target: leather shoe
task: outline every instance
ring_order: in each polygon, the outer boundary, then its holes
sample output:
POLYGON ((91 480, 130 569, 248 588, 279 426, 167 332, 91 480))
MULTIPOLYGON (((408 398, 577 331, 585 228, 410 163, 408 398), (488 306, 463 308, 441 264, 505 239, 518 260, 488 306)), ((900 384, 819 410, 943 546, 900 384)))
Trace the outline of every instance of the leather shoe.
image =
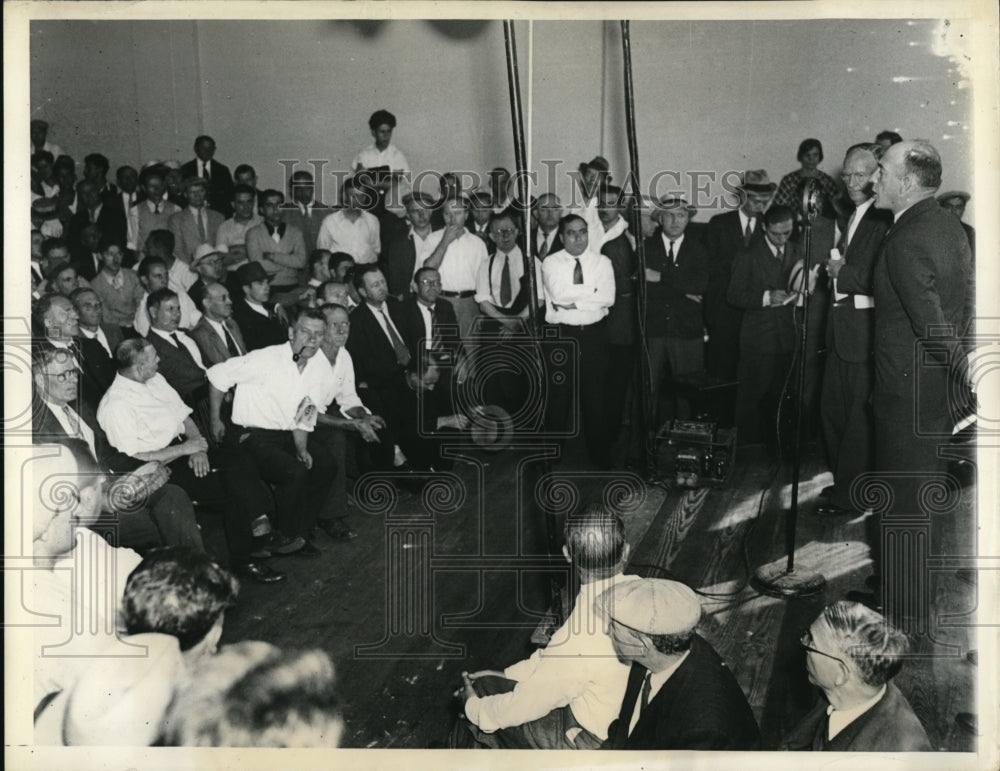
POLYGON ((818 497, 822 498, 829 499, 833 496, 835 489, 834 485, 830 485, 823 488, 819 493, 818 497))
POLYGON ((819 504, 815 509, 815 515, 823 517, 829 517, 847 515, 858 515, 854 510, 842 508, 831 504, 819 504))
POLYGON ((303 546, 293 554, 296 556, 309 557, 315 557, 320 555, 323 552, 309 540, 302 539, 303 541, 303 546))
POLYGON ((267 559, 272 556, 272 552, 270 548, 270 535, 254 537, 252 543, 252 550, 249 555, 252 560, 258 560, 267 559))
POLYGON ((285 555, 297 553, 303 548, 306 542, 301 536, 294 537, 286 536, 275 531, 270 534, 269 539, 269 550, 273 553, 285 555))
POLYGON ((251 579, 259 583, 274 583, 284 581, 287 577, 285 573, 276 570, 261 562, 249 562, 235 567, 234 571, 237 575, 251 579))

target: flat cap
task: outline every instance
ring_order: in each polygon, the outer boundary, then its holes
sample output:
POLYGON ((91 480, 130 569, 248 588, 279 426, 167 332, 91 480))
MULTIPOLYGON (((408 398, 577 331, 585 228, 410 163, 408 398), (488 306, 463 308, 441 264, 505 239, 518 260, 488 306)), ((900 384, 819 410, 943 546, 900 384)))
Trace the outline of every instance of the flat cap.
POLYGON ((693 590, 681 583, 664 579, 640 579, 619 583, 607 590, 594 601, 597 611, 630 628, 650 635, 667 635, 682 634, 693 630, 701 619, 701 604, 693 590))
POLYGON ((265 280, 269 280, 267 274, 262 265, 258 262, 249 262, 240 266, 236 271, 237 279, 241 285, 245 286, 257 281, 265 280))
POLYGON ((587 168, 606 173, 610 171, 610 166, 608 161, 602 156, 596 156, 588 162, 581 163, 578 168, 581 173, 587 168))

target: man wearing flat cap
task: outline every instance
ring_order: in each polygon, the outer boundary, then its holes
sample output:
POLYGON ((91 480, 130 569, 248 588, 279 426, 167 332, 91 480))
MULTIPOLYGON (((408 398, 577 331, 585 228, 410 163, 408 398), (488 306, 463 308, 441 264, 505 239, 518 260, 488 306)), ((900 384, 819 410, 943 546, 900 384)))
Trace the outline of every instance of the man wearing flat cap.
POLYGON ((605 748, 648 750, 758 750, 761 737, 751 709, 737 681, 715 650, 694 631, 701 619, 701 607, 696 594, 682 583, 661 579, 641 579, 612 587, 595 600, 595 610, 607 619, 609 633, 619 659, 633 663, 618 719, 611 725, 605 748))
POLYGON ((208 183, 200 177, 188 177, 183 184, 188 203, 187 207, 168 218, 168 226, 175 238, 175 256, 186 263, 190 263, 196 248, 201 244, 214 244, 219 227, 225 220, 223 214, 207 207, 206 202, 208 183))
POLYGON ((578 187, 565 211, 566 214, 577 214, 585 220, 590 236, 589 249, 594 252, 600 252, 600 234, 604 232, 598 213, 598 192, 602 186, 609 184, 612 178, 608 161, 603 156, 595 156, 591 161, 579 163, 577 172, 574 176, 578 187))
POLYGON ((287 323, 282 309, 270 301, 271 289, 266 271, 259 262, 249 262, 239 267, 236 272, 236 278, 241 288, 241 296, 234 298, 232 315, 243 334, 247 350, 251 351, 269 346, 282 344, 287 338, 287 323))
POLYGON ((703 299, 703 314, 708 337, 705 355, 705 369, 710 374, 729 381, 736 379, 740 350, 740 332, 743 311, 727 303, 726 295, 730 280, 733 261, 737 253, 749 247, 752 241, 760 238, 763 232, 762 215, 777 187, 763 170, 748 170, 741 177, 739 188, 740 204, 739 209, 714 216, 709 222, 704 235, 704 243, 708 254, 710 269, 709 283, 703 299))

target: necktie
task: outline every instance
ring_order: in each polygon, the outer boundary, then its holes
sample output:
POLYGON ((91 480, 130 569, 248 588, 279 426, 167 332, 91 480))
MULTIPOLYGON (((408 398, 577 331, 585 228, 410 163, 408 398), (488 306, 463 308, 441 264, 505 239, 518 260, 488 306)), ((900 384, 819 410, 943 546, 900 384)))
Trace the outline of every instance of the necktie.
POLYGON ((158 215, 160 212, 160 204, 155 202, 154 207, 154 213, 158 215))
POLYGON ((777 250, 776 257, 779 262, 782 261, 783 257, 783 248, 779 247, 777 250))
POLYGON ((676 257, 674 249, 674 241, 670 239, 669 243, 668 258, 672 264, 676 264, 676 257))
POLYGON ((112 278, 111 283, 114 289, 119 291, 123 288, 124 282, 124 277, 122 271, 120 271, 112 278))
POLYGON ((222 325, 226 341, 228 351, 232 357, 238 357, 243 355, 235 338, 224 321, 222 325))
POLYGON ((207 243, 207 234, 204 219, 204 213, 202 209, 198 209, 196 215, 197 222, 198 224, 199 236, 201 243, 207 243))
POLYGON ((640 716, 648 707, 649 699, 651 692, 651 672, 647 670, 642 688, 640 702, 640 716))
POLYGON ((181 353, 192 363, 196 363, 193 356, 185 345, 180 342, 179 339, 175 333, 170 333, 171 338, 181 353))
POLYGON ((386 328, 390 338, 397 360, 398 364, 405 367, 410 361, 411 357, 409 351, 392 324, 383 306, 379 311, 386 323, 386 328))
POLYGON ((434 349, 438 348, 440 344, 436 320, 436 315, 433 307, 428 307, 431 328, 430 333, 430 339, 428 342, 428 346, 430 349, 434 349))
POLYGON ((64 404, 63 409, 67 419, 72 429, 72 436, 75 438, 82 438, 82 434, 80 428, 80 420, 78 416, 71 408, 68 404, 64 404))
POLYGON ((754 218, 749 218, 744 233, 743 242, 744 240, 744 246, 748 246, 753 234, 754 218))
POLYGON ((209 167, 209 162, 203 162, 203 177, 206 181, 211 179, 211 175, 209 167))
POLYGON ((851 215, 849 219, 844 233, 841 240, 841 246, 840 250, 842 255, 845 253, 850 241, 851 229, 855 220, 857 211, 855 210, 851 215))
POLYGON ((575 285, 584 284, 582 268, 579 258, 576 258, 573 276, 573 284, 575 285))
POLYGON ((543 259, 547 255, 548 249, 548 242, 543 232, 538 249, 538 259, 543 259))
POLYGON ((511 301, 512 290, 511 285, 511 279, 509 259, 509 255, 505 254, 503 266, 501 274, 500 301, 501 306, 507 307, 511 301))

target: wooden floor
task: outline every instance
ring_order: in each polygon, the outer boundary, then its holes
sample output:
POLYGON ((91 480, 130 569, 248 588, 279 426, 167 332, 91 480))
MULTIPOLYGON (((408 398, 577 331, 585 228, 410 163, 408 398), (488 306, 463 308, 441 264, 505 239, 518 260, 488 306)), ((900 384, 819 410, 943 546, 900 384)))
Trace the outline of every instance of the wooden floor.
MULTIPOLYGON (((567 580, 566 562, 547 557, 545 507, 557 522, 580 502, 605 497, 623 510, 633 554, 629 572, 680 579, 704 594, 705 615, 700 631, 731 666, 757 715, 767 749, 812 705, 816 692, 807 682, 798 638, 825 604, 862 585, 870 571, 862 523, 813 516, 816 492, 831 481, 814 449, 803 460, 796 565, 818 570, 828 579, 824 593, 808 599, 780 600, 760 595, 748 585, 748 577, 760 565, 783 558, 790 469, 767 460, 762 450, 740 458, 725 488, 682 492, 644 483, 633 473, 576 471, 572 453, 546 473, 537 447, 526 446, 493 454, 480 449, 459 449, 454 472, 419 495, 396 496, 383 477, 360 479, 350 519, 360 538, 343 544, 318 535, 321 558, 282 557, 271 562, 289 573, 289 581, 276 585, 244 584, 238 606, 227 614, 223 642, 257 638, 282 646, 323 648, 335 661, 347 728, 342 746, 426 748, 444 742, 456 711, 451 695, 463 670, 503 667, 529 655, 552 605, 551 586, 567 580)), ((974 710, 975 666, 966 660, 976 599, 974 588, 957 580, 953 572, 972 551, 966 543, 974 529, 970 487, 965 487, 957 513, 932 521, 930 580, 933 622, 915 638, 915 655, 896 679, 924 724, 935 748, 971 752, 975 738, 955 725, 955 713, 974 710)), ((215 522, 206 522, 210 545, 221 546, 215 522)))

